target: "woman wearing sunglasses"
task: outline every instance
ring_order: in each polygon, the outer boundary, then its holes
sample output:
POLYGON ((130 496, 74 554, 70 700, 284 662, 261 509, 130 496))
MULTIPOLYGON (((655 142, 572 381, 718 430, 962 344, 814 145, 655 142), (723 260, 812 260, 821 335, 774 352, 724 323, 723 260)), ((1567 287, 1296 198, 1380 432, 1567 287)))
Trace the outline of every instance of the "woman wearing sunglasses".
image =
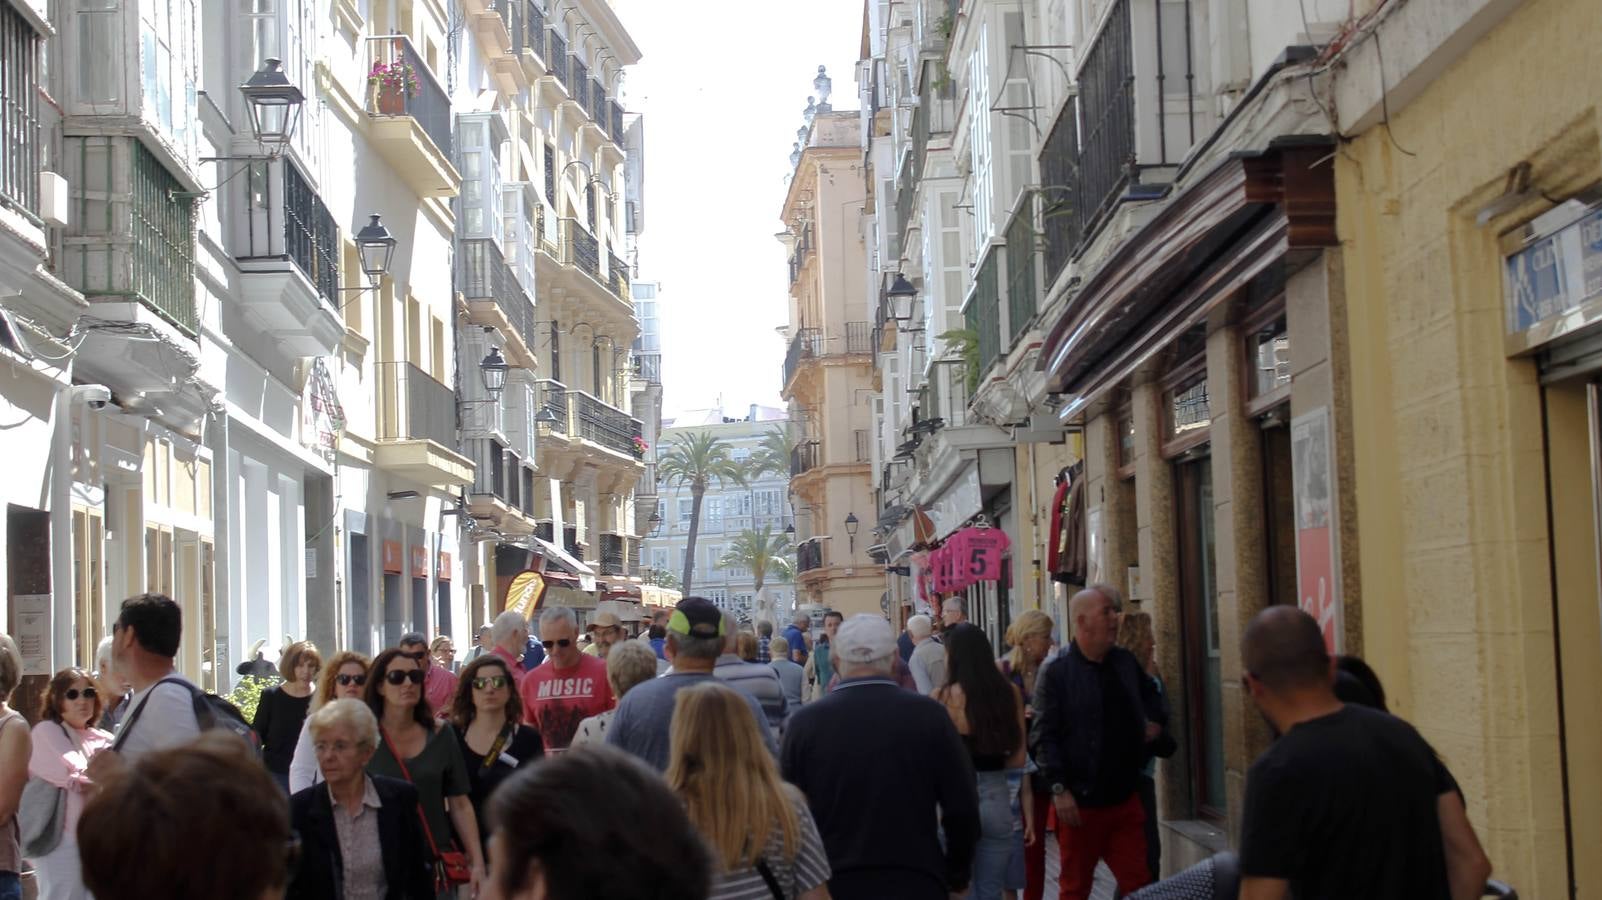
POLYGON ((423 694, 425 672, 419 662, 394 647, 379 654, 370 668, 364 698, 380 724, 380 743, 367 767, 368 773, 410 781, 418 791, 425 838, 433 858, 440 898, 454 897, 456 884, 471 884, 470 896, 475 895, 484 878, 484 859, 475 815, 470 798, 471 785, 458 743, 450 726, 435 720, 423 694))
MULTIPOLYGON (((364 699, 369 661, 365 655, 349 651, 343 651, 334 655, 322 670, 310 706, 310 714, 336 699, 364 699)), ((289 787, 292 794, 323 780, 318 764, 309 727, 303 726, 296 745, 289 771, 289 787)))
POLYGON ((66 791, 67 801, 58 844, 46 854, 31 857, 39 887, 39 900, 86 900, 90 896, 83 884, 76 833, 77 821, 92 785, 86 774, 89 757, 112 743, 112 734, 93 727, 102 713, 101 699, 88 671, 74 667, 60 670, 48 684, 41 701, 42 718, 33 728, 29 775, 66 791))
POLYGON ((522 765, 543 755, 543 744, 540 734, 533 727, 522 724, 523 713, 515 682, 503 659, 489 654, 469 663, 462 672, 449 717, 468 771, 472 787, 470 795, 482 839, 487 845, 486 804, 496 787, 522 765))

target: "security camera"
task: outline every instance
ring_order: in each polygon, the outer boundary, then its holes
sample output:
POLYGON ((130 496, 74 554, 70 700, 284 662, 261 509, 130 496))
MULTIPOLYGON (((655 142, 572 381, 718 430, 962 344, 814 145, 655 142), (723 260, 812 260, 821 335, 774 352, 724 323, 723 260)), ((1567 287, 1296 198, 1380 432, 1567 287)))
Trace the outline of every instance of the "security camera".
POLYGON ((103 385, 97 384, 75 385, 69 390, 73 399, 84 403, 91 409, 102 409, 112 402, 112 394, 110 389, 103 385))

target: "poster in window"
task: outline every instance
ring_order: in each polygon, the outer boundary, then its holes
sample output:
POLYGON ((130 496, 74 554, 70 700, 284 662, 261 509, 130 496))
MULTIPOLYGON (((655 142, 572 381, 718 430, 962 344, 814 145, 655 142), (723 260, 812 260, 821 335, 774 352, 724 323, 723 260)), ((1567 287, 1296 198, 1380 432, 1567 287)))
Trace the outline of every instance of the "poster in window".
POLYGON ((1343 621, 1338 568, 1338 550, 1335 544, 1333 499, 1335 494, 1332 447, 1328 409, 1322 407, 1293 419, 1291 428, 1299 606, 1317 620, 1324 636, 1326 647, 1332 655, 1343 650, 1343 621))

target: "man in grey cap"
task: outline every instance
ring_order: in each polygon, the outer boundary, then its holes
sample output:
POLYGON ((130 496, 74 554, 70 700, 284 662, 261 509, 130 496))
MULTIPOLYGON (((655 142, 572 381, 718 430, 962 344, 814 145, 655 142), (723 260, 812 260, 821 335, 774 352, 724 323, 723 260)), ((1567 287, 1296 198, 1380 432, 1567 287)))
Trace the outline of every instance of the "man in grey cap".
POLYGON ((893 678, 897 650, 894 632, 881 616, 864 614, 851 617, 840 626, 831 649, 841 677, 834 690, 791 715, 780 754, 784 777, 804 792, 834 870, 828 889, 835 900, 865 900, 892 896, 909 900, 942 900, 967 889, 980 827, 975 776, 963 744, 948 714, 937 701, 902 689, 893 678), (894 797, 894 802, 863 804, 864 797, 894 797))

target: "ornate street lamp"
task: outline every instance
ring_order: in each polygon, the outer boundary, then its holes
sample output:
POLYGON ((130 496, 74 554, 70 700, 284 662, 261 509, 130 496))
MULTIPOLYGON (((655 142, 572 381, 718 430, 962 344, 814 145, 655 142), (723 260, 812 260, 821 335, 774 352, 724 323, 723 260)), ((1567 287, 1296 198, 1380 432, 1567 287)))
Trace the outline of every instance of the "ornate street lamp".
POLYGON ((492 347, 480 364, 480 371, 483 384, 491 399, 497 398, 504 387, 509 366, 498 348, 492 347))
POLYGON ((370 222, 359 230, 354 239, 360 256, 362 269, 372 285, 376 287, 378 283, 389 271, 396 246, 398 242, 381 222, 381 215, 370 213, 370 222))
POLYGON ((300 117, 305 98, 301 90, 292 84, 281 70, 281 59, 267 58, 261 68, 239 87, 246 100, 252 131, 257 141, 270 148, 281 148, 291 141, 300 117))
POLYGON ((891 285, 885 292, 888 307, 887 314, 889 319, 898 322, 909 322, 913 315, 913 303, 917 296, 917 290, 901 273, 897 273, 891 285))
POLYGON ((848 535, 850 551, 854 554, 854 539, 858 532, 860 525, 859 520, 852 511, 847 516, 844 523, 845 529, 848 535))

